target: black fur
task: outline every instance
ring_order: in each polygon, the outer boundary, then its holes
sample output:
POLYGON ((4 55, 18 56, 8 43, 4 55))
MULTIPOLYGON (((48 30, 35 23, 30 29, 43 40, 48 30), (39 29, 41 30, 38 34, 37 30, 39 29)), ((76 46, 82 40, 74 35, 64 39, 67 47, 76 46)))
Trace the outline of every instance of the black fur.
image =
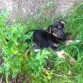
MULTIPOLYGON (((36 44, 37 47, 39 47, 39 48, 49 48, 49 47, 54 50, 58 47, 61 42, 65 41, 65 32, 64 32, 64 25, 66 22, 62 20, 57 21, 55 23, 53 23, 53 25, 50 25, 47 30, 32 30, 33 31, 33 36, 32 37, 33 37, 33 41, 36 44)), ((28 34, 28 32, 26 34, 28 34)), ((30 31, 29 31, 30 32, 30 31)))

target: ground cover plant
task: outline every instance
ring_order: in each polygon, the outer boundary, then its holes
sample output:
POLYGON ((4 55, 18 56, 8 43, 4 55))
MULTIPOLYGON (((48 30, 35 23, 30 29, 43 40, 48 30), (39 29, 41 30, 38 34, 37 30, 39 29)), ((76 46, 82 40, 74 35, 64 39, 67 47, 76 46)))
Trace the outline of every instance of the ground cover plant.
POLYGON ((42 14, 36 19, 32 18, 27 22, 27 25, 25 25, 21 23, 14 23, 14 24, 10 26, 7 24, 8 14, 9 13, 4 12, 0 13, 0 82, 3 83, 82 83, 83 81, 83 66, 82 68, 83 62, 83 24, 83 3, 80 4, 76 5, 75 5, 71 13, 70 13, 64 17, 60 16, 62 17, 55 19, 56 20, 62 18, 62 19, 66 19, 67 23, 66 27, 65 29, 71 32, 71 34, 70 38, 73 40, 80 40, 80 42, 76 43, 74 43, 68 46, 63 45, 57 50, 64 50, 71 56, 76 59, 76 64, 73 66, 66 61, 65 59, 61 59, 56 56, 55 52, 54 52, 49 49, 44 49, 37 53, 35 53, 33 48, 32 46, 32 42, 28 44, 28 43, 25 42, 26 39, 31 39, 32 32, 26 35, 27 34, 23 34, 27 31, 33 29, 37 29, 41 28, 45 29, 52 23, 54 19, 47 19, 45 15, 44 17, 42 14), (46 70, 45 67, 46 63, 46 59, 49 59, 50 61, 50 65, 53 65, 53 68, 50 70, 46 70), (26 48, 28 49, 30 50, 26 50, 26 48))

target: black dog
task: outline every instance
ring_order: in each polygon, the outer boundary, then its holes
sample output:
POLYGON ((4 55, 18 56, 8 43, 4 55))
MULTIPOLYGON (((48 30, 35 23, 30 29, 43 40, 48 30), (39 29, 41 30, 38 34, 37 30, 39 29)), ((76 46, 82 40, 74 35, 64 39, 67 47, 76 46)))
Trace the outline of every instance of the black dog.
MULTIPOLYGON (((64 26, 66 22, 62 20, 58 20, 60 21, 55 21, 57 22, 53 23, 53 25, 50 25, 47 30, 32 30, 33 32, 33 36, 32 34, 33 40, 33 41, 36 45, 36 47, 41 48, 49 48, 49 47, 53 50, 55 50, 58 46, 59 48, 59 44, 64 41, 65 41, 65 37, 64 26)), ((28 33, 29 32, 25 33, 28 34, 28 33)))

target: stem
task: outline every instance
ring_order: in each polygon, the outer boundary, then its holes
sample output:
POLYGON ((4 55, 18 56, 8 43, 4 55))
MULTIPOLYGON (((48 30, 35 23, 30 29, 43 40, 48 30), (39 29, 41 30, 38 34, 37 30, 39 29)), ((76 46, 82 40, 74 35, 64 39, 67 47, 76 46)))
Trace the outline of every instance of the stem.
POLYGON ((8 75, 6 75, 6 83, 10 83, 8 81, 8 75))

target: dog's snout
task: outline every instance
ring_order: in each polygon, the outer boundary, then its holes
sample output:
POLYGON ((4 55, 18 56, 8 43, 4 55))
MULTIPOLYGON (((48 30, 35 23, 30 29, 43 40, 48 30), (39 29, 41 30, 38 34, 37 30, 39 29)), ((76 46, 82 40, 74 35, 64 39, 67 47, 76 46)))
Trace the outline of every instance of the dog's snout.
POLYGON ((60 37, 63 38, 64 36, 64 34, 61 34, 60 37))
POLYGON ((62 31, 58 31, 57 34, 59 38, 63 38, 64 36, 64 32, 61 30, 62 31))

